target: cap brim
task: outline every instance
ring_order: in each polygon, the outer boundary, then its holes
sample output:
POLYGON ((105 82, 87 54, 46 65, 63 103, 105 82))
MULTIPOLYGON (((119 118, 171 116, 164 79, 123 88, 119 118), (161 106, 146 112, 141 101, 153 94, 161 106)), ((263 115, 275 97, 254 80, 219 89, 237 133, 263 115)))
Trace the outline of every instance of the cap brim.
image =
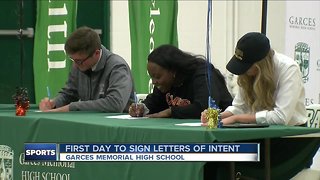
POLYGON ((227 70, 234 74, 239 75, 241 75, 245 73, 252 65, 251 63, 245 63, 244 60, 241 60, 239 59, 235 56, 233 56, 226 66, 227 70))

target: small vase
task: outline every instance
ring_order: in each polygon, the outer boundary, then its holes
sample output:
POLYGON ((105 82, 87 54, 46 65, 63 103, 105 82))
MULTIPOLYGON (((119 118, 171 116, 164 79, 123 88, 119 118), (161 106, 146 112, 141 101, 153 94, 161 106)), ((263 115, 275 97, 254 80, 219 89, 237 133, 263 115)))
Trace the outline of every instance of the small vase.
POLYGON ((25 116, 26 114, 26 112, 27 110, 21 106, 16 106, 16 116, 25 116))
POLYGON ((17 102, 16 105, 16 116, 25 116, 27 111, 29 107, 29 101, 25 101, 27 102, 17 102))

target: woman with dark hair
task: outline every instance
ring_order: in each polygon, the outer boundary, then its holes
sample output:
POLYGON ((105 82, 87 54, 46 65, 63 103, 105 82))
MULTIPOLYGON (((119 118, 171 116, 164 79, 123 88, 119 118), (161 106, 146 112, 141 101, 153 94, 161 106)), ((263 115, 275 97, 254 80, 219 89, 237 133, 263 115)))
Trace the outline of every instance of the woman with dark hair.
POLYGON ((145 116, 157 118, 163 118, 167 117, 178 118, 200 118, 201 112, 208 107, 208 99, 209 95, 214 99, 216 103, 222 111, 231 104, 232 98, 226 86, 226 83, 221 73, 210 64, 208 68, 208 64, 203 57, 189 54, 172 45, 162 45, 149 54, 148 58, 147 69, 153 84, 154 85, 153 92, 146 97, 142 104, 132 104, 129 110, 129 114, 134 117, 139 116, 145 116), (209 72, 211 82, 208 84, 208 72, 209 72))

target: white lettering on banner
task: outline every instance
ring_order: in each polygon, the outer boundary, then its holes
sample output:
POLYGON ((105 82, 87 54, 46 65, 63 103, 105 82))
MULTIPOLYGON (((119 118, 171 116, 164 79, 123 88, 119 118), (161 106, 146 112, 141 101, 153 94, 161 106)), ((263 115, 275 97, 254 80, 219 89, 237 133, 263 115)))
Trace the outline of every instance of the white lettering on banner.
POLYGON ((70 180, 70 174, 61 173, 45 172, 41 172, 43 173, 36 171, 21 171, 21 179, 24 180, 57 180, 70 180))
POLYGON ((149 46, 149 52, 152 52, 154 49, 154 40, 152 35, 153 35, 155 28, 155 24, 153 19, 151 19, 150 22, 149 26, 149 30, 151 37, 150 35, 149 46))
MULTIPOLYGON (((149 44, 149 52, 152 52, 154 50, 155 44, 153 36, 154 33, 156 28, 156 25, 154 21, 153 16, 159 16, 160 14, 160 8, 156 8, 156 2, 155 0, 151 0, 151 4, 152 6, 150 8, 150 19, 151 17, 149 24, 149 31, 150 35, 149 44)), ((153 89, 153 86, 152 81, 153 80, 149 79, 149 93, 151 93, 153 89)))
POLYGON ((26 162, 24 156, 25 158, 25 154, 23 153, 21 153, 19 157, 19 161, 20 165, 29 165, 34 166, 38 166, 42 163, 34 161, 26 162))
POLYGON ((75 168, 75 162, 53 162, 47 161, 49 162, 43 161, 45 162, 34 161, 26 162, 24 158, 25 157, 24 153, 21 153, 19 157, 19 161, 20 165, 29 166, 40 166, 51 167, 68 168, 75 168))
MULTIPOLYGON (((50 15, 67 15, 67 13, 66 4, 63 4, 65 5, 61 8, 49 8, 48 13, 50 15)), ((50 0, 49 2, 51 2, 50 0)))
POLYGON ((58 173, 46 172, 42 172, 42 179, 45 180, 70 180, 70 174, 58 173))
POLYGON ((47 43, 47 50, 48 60, 47 58, 48 62, 48 72, 50 72, 50 69, 57 68, 65 68, 66 66, 66 59, 65 59, 58 61, 50 61, 49 53, 53 51, 61 51, 65 54, 64 48, 64 44, 50 44, 48 40, 47 43))
POLYGON ((64 21, 63 25, 49 25, 48 28, 48 33, 47 35, 49 39, 51 38, 50 33, 57 32, 62 32, 64 33, 64 37, 67 37, 67 26, 66 21, 64 21))
POLYGON ((64 44, 50 44, 48 40, 47 43, 48 41, 48 46, 47 55, 51 54, 50 53, 50 52, 55 51, 62 51, 63 50, 64 52, 64 44))
MULTIPOLYGON (((48 67, 48 71, 49 73, 51 69, 61 69, 66 68, 66 62, 64 46, 64 42, 62 42, 59 44, 50 44, 50 42, 49 40, 54 37, 55 33, 59 32, 63 32, 65 38, 67 35, 67 22, 64 20, 63 24, 59 25, 49 25, 47 31, 48 40, 47 41, 47 53, 48 59, 47 57, 48 67), (63 55, 64 59, 51 59, 49 55, 51 54, 49 53, 54 51, 63 53, 63 55)), ((54 16, 67 15, 68 13, 67 8, 66 10, 66 5, 65 2, 62 8, 49 8, 48 13, 49 16, 54 16)), ((51 1, 48 2, 51 3, 51 1)))
POLYGON ((30 171, 22 171, 21 174, 21 179, 24 180, 40 180, 40 172, 30 171))
POLYGON ((155 0, 150 1, 152 2, 152 7, 150 7, 150 16, 151 20, 150 18, 149 29, 150 36, 149 45, 150 45, 149 48, 149 52, 152 52, 154 49, 154 43, 155 45, 154 41, 153 34, 155 30, 156 26, 154 22, 153 16, 159 16, 160 14, 160 10, 159 8, 155 9, 156 4, 155 0))

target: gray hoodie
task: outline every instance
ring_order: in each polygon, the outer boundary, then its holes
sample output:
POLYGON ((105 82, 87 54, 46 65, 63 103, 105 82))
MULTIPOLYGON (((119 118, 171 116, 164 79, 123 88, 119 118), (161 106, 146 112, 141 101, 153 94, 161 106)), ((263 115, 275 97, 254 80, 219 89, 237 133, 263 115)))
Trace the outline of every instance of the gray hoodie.
POLYGON ((132 75, 129 67, 123 58, 111 52, 102 45, 102 53, 101 58, 96 67, 93 71, 81 72, 77 67, 73 66, 65 86, 54 99, 57 108, 66 105, 70 103, 69 110, 72 111, 90 111, 113 112, 127 112, 129 106, 134 100, 134 88, 132 75))

